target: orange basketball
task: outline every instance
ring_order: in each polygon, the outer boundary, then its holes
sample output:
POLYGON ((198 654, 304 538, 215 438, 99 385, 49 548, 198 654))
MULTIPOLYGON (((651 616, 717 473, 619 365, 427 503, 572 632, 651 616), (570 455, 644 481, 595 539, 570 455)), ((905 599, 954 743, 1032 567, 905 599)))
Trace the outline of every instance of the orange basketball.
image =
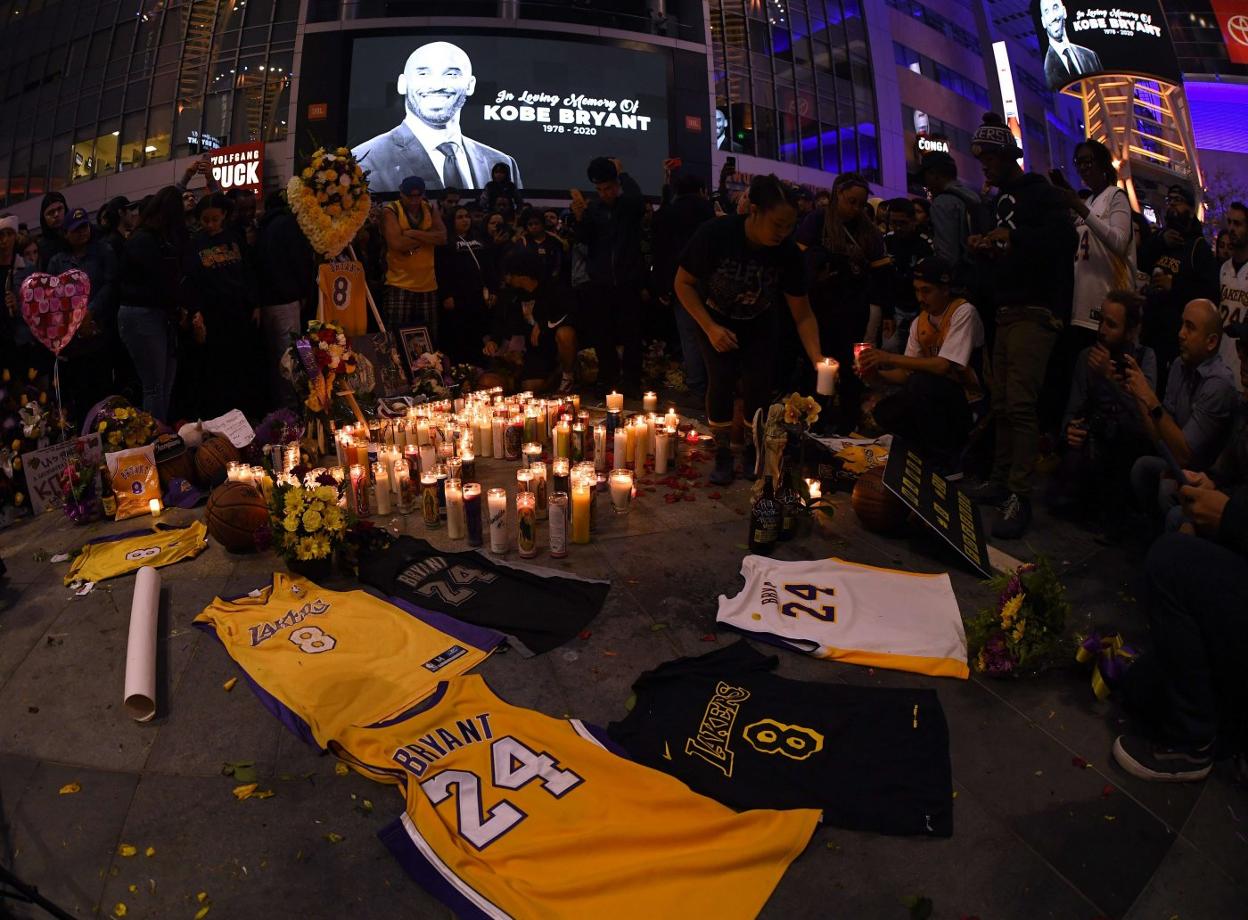
POLYGON ((851 505, 864 528, 871 532, 885 534, 898 530, 905 523, 909 511, 900 499, 883 485, 883 468, 877 467, 860 474, 851 495, 851 505))
POLYGON ((240 553, 254 552, 256 548, 254 536, 256 530, 269 524, 269 513, 267 504, 261 492, 251 484, 240 482, 226 482, 211 491, 207 504, 205 522, 209 535, 229 551, 240 553))
POLYGON ((227 438, 220 436, 209 436, 195 452, 194 463, 198 481, 201 486, 212 488, 224 482, 227 477, 227 464, 232 461, 238 461, 241 455, 227 438))

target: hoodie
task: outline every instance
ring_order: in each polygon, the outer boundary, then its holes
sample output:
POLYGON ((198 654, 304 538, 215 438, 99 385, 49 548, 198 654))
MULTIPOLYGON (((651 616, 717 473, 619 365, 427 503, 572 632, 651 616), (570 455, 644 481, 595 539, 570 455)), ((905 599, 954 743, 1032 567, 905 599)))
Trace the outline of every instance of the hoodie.
POLYGON ((964 275, 972 257, 966 244, 968 235, 983 232, 978 214, 983 207, 979 194, 955 179, 933 197, 930 206, 934 254, 952 266, 959 275, 964 275))
POLYGON ((1077 240, 1073 219, 1061 193, 1044 176, 1034 173, 1023 173, 1002 185, 995 203, 996 227, 1010 230, 1010 246, 987 264, 987 278, 995 306, 1038 306, 1049 310, 1060 320, 1068 319, 1073 292, 1073 263, 1077 240))
POLYGON ((645 205, 641 190, 636 181, 627 172, 619 175, 622 191, 618 198, 609 206, 598 198, 589 202, 582 220, 575 224, 575 240, 587 246, 586 263, 590 280, 595 284, 614 286, 641 283, 644 278, 644 265, 641 249, 641 234, 645 205))
POLYGON ((38 240, 39 256, 39 270, 45 271, 52 256, 67 249, 62 230, 50 228, 45 221, 44 215, 49 205, 59 202, 68 210, 67 202, 63 194, 54 191, 46 194, 42 200, 39 213, 39 218, 41 234, 38 240))

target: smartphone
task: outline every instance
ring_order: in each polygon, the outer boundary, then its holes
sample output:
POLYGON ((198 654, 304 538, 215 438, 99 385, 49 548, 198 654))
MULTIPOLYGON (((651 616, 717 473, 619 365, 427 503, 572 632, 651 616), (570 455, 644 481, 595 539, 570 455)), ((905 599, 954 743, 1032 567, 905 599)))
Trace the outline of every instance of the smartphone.
POLYGON ((1174 455, 1164 440, 1159 439, 1156 443, 1161 457, 1165 462, 1170 473, 1180 486, 1190 485, 1191 484, 1174 455))

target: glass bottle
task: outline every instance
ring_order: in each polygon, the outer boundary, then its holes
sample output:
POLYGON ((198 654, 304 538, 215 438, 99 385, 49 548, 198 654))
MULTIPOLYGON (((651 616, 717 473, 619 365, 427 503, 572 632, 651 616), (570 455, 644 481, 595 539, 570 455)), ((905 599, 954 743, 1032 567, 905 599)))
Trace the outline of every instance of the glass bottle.
POLYGON ((772 478, 769 474, 765 479, 763 492, 753 503, 750 515, 749 548, 751 553, 766 555, 773 551, 778 538, 782 522, 782 511, 780 503, 776 500, 772 478))

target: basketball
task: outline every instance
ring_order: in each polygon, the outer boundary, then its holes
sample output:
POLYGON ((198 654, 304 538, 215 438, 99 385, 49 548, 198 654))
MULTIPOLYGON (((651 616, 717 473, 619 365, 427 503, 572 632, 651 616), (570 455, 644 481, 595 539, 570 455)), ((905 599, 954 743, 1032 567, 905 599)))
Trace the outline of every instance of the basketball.
POLYGON ((173 434, 161 434, 154 443, 154 452, 162 490, 167 490, 172 479, 179 478, 194 482, 196 477, 194 461, 182 438, 173 434))
POLYGON ((883 485, 883 468, 877 467, 862 473, 858 478, 851 495, 851 506, 865 529, 874 533, 886 534, 899 530, 908 517, 907 508, 901 500, 883 485))
POLYGON ((254 535, 256 530, 269 524, 269 513, 267 504, 261 492, 251 484, 240 482, 226 482, 213 490, 208 499, 205 521, 208 534, 230 552, 247 553, 256 551, 254 535))
POLYGON ((212 488, 224 482, 227 477, 227 463, 240 460, 240 453, 226 437, 212 436, 205 439, 194 455, 194 462, 197 481, 201 486, 212 488))

